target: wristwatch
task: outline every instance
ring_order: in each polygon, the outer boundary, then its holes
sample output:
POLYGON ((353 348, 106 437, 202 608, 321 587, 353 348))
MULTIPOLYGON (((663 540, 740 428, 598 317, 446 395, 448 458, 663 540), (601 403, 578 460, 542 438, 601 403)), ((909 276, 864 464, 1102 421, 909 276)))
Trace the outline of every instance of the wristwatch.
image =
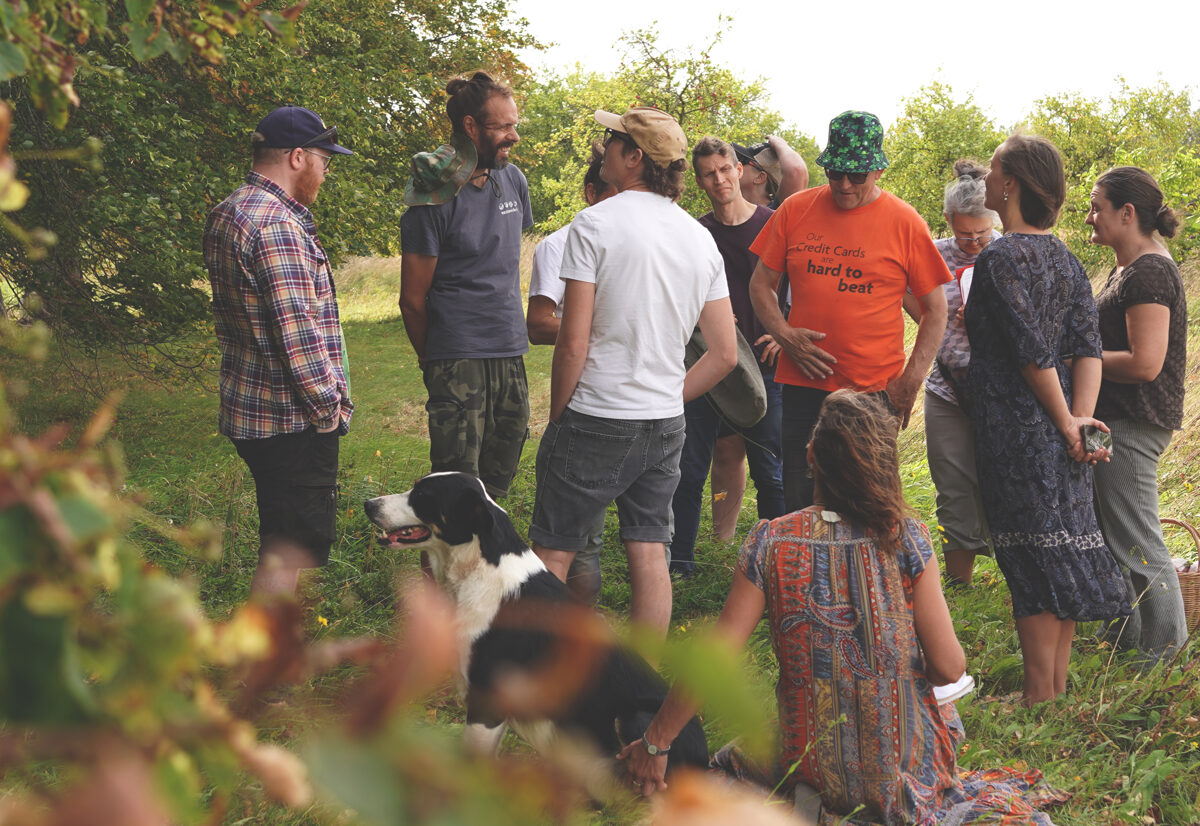
POLYGON ((651 756, 656 756, 661 754, 666 755, 670 750, 672 746, 659 747, 649 741, 643 733, 641 740, 647 752, 651 756))

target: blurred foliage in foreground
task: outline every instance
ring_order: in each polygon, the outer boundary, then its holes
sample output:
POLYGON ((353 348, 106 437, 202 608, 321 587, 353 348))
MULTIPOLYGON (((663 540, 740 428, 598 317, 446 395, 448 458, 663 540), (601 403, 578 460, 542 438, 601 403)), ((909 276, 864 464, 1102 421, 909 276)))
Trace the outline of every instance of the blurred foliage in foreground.
MULTIPOLYGON (((173 544, 205 561, 220 557, 219 532, 205 522, 181 529, 122 496, 122 455, 105 437, 119 401, 110 397, 78 434, 62 424, 33 437, 18 433, 10 402, 24 391, 21 381, 6 376, 0 401, 0 778, 0 826, 138 826, 221 823, 265 798, 292 811, 285 822, 493 824, 583 823, 590 815, 592 757, 564 740, 551 756, 509 754, 494 760, 466 756, 452 727, 427 721, 422 703, 444 684, 459 663, 452 608, 437 591, 416 583, 402 589, 397 625, 390 634, 307 641, 302 628, 303 606, 293 600, 247 603, 220 622, 205 616, 192 580, 174 578, 148 561, 125 536, 132 522, 156 526, 173 544), (275 743, 263 736, 274 729, 282 708, 292 721, 275 743), (331 699, 318 677, 337 668, 331 699)), ((680 659, 678 673, 696 676, 698 696, 725 700, 732 729, 752 733, 764 747, 763 703, 750 695, 737 663, 726 655, 718 668, 702 646, 680 659)), ((0 319, 0 346, 7 364, 36 363, 46 355, 49 329, 0 319)), ((697 778, 683 800, 659 803, 660 813, 728 797, 697 778)), ((541 681, 522 682, 521 706, 534 697, 561 703, 561 690, 550 667, 541 681)), ((582 608, 570 634, 610 634, 596 615, 582 608)), ((607 786, 599 799, 617 806, 630 805, 628 793, 607 786)))

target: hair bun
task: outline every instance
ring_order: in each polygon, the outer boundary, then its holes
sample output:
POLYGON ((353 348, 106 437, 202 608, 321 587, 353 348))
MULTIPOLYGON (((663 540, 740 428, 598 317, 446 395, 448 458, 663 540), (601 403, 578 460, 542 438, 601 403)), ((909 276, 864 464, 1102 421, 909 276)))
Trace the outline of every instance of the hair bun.
POLYGON ((970 159, 961 159, 955 162, 953 169, 954 175, 959 178, 965 178, 973 180, 977 180, 985 177, 989 169, 970 159))
POLYGON ((452 96, 456 95, 469 84, 466 79, 459 77, 455 77, 448 81, 445 88, 446 93, 452 96))

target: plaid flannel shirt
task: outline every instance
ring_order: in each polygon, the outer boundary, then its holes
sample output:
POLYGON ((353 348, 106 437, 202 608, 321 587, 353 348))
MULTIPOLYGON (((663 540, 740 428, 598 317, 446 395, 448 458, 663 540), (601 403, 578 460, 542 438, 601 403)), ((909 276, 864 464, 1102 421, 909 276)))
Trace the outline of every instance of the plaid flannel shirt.
POLYGON ((353 408, 349 395, 341 327, 331 269, 317 235, 312 214, 270 179, 251 171, 243 185, 210 213, 203 236, 203 255, 210 276, 217 339, 221 350, 219 432, 233 439, 256 439, 302 431, 311 425, 322 429, 334 424, 340 402, 339 433, 346 433, 353 408))

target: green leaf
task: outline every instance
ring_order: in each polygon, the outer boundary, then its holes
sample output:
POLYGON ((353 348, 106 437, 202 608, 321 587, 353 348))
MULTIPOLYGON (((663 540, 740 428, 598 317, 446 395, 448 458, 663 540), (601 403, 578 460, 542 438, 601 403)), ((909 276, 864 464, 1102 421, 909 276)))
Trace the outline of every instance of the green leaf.
POLYGON ((27 509, 12 507, 0 514, 0 589, 13 578, 24 572, 32 562, 31 550, 33 541, 34 519, 27 509))
POLYGON ((70 622, 67 617, 39 615, 30 612, 20 599, 11 599, 0 613, 0 717, 22 722, 60 724, 81 722, 87 718, 86 706, 90 704, 87 687, 78 668, 70 635, 70 622))
POLYGON ((146 20, 155 5, 155 0, 125 0, 125 6, 131 21, 136 24, 146 20))
POLYGON ((65 522, 75 538, 81 540, 88 540, 105 531, 111 526, 111 518, 101 509, 86 498, 75 496, 59 498, 58 504, 65 522))
POLYGON ((145 63, 162 54, 170 43, 170 38, 166 33, 150 23, 143 21, 129 23, 126 29, 128 34, 130 51, 138 62, 145 63))
POLYGON ((25 74, 28 70, 28 63, 24 53, 15 43, 5 41, 0 43, 0 81, 5 81, 25 74))

